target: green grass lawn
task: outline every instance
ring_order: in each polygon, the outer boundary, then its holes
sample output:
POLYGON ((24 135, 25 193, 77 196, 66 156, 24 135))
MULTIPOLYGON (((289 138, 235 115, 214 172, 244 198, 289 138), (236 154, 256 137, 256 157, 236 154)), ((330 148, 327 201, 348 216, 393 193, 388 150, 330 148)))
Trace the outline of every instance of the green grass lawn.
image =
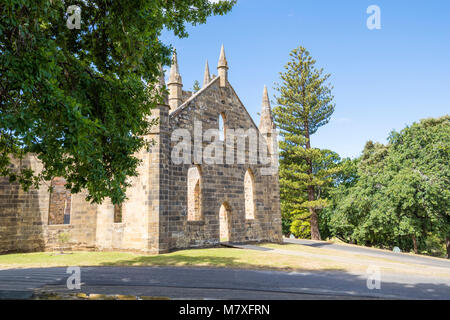
MULTIPOLYGON (((383 266, 383 262, 394 262, 383 259, 308 247, 290 244, 279 245, 275 244, 261 244, 262 247, 287 250, 292 252, 301 251, 304 255, 294 255, 282 253, 257 251, 253 250, 229 248, 215 248, 183 250, 161 255, 148 255, 125 252, 68 252, 64 254, 53 252, 29 253, 0 255, 0 269, 79 266, 173 266, 196 267, 218 267, 256 269, 264 269, 290 271, 348 271, 365 272, 368 265, 374 264, 378 265, 385 271, 406 273, 411 272, 417 274, 428 274, 435 271, 428 270, 427 266, 414 266, 397 262, 396 267, 388 266, 383 266), (347 260, 333 259, 336 255, 347 260)), ((449 272, 444 272, 446 276, 450 276, 449 272)))
POLYGON ((260 269, 293 270, 347 270, 345 265, 324 260, 261 252, 249 250, 226 248, 210 248, 208 249, 195 249, 178 251, 171 253, 159 255, 147 255, 122 252, 76 252, 61 254, 48 252, 38 253, 12 254, 0 255, 0 268, 25 268, 69 266, 197 266, 260 269))

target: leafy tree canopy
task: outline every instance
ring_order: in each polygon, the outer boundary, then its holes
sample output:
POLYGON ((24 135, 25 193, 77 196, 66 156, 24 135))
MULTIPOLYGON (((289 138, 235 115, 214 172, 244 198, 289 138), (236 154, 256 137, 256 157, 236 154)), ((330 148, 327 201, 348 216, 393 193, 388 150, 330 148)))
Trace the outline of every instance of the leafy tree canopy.
POLYGON ((177 37, 187 37, 186 24, 204 24, 208 16, 225 14, 231 10, 236 1, 222 1, 215 3, 205 0, 87 0, 60 1, 56 0, 4 0, 0 5, 0 175, 9 177, 10 181, 19 181, 25 189, 56 176, 64 177, 67 181, 67 186, 74 194, 86 188, 89 200, 97 203, 109 196, 115 204, 124 200, 128 177, 135 175, 139 160, 133 155, 147 144, 142 137, 147 133, 150 125, 146 119, 161 98, 153 93, 152 87, 159 75, 160 65, 168 64, 171 50, 170 46, 161 42, 159 38, 163 29, 172 30, 177 37), (17 173, 10 168, 11 157, 22 158, 29 153, 34 153, 44 166, 43 172, 34 172, 30 169, 22 169, 17 173), (65 23, 74 12, 66 13, 69 5, 77 5, 81 10, 80 29, 69 29, 65 23))
POLYGON ((447 246, 447 255, 449 251, 450 225, 450 164, 450 116, 446 116, 436 119, 426 119, 407 127, 399 132, 392 132, 387 145, 368 142, 357 165, 356 183, 339 187, 333 194, 333 204, 330 209, 328 224, 333 234, 345 240, 364 244, 388 247, 399 246, 405 250, 413 248, 416 252, 428 250, 431 242, 438 240, 440 246, 447 246))

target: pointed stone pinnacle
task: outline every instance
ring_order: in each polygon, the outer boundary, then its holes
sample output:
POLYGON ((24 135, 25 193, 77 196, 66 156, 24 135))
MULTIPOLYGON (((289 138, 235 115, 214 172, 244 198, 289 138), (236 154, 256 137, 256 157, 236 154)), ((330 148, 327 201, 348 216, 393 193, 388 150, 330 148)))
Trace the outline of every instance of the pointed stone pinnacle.
POLYGON ((228 65, 225 53, 224 46, 223 44, 222 44, 220 56, 218 66, 218 68, 228 68, 228 65))
POLYGON ((267 86, 264 86, 263 95, 262 105, 262 109, 260 119, 260 127, 259 125, 260 132, 264 134, 272 132, 272 130, 274 126, 271 109, 270 102, 268 94, 267 86))
POLYGON ((164 71, 162 66, 161 64, 159 70, 160 72, 159 77, 159 81, 158 85, 160 88, 164 88, 165 86, 165 76, 164 71))
POLYGON ((182 89, 183 85, 181 76, 179 72, 176 49, 174 52, 172 60, 172 64, 170 72, 169 80, 167 85, 169 90, 169 102, 170 110, 172 111, 179 107, 182 103, 182 89))
POLYGON ((182 82, 181 76, 179 72, 179 65, 178 65, 176 49, 175 49, 173 53, 171 69, 170 71, 169 84, 172 83, 174 83, 181 84, 182 82))
MULTIPOLYGON (((166 90, 166 88, 164 71, 161 64, 160 69, 159 80, 157 85, 157 89, 160 93, 164 90, 166 90)), ((168 96, 167 91, 165 91, 164 93, 163 91, 163 101, 164 105, 168 105, 168 96)))
POLYGON ((203 87, 205 87, 211 80, 209 68, 208 60, 206 60, 205 70, 204 74, 203 87))
POLYGON ((270 110, 270 102, 268 94, 267 86, 265 85, 264 84, 263 99, 263 104, 262 102, 263 109, 268 109, 269 112, 270 110))

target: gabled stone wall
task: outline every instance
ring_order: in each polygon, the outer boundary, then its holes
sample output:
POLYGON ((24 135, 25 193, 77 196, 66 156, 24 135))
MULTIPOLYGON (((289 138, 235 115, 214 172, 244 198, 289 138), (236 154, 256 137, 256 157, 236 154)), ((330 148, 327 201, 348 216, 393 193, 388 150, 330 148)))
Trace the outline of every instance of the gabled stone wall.
MULTIPOLYGON (((214 245, 220 242, 220 231, 219 212, 222 204, 226 203, 229 207, 230 241, 238 242, 253 241, 281 241, 281 217, 279 205, 278 176, 261 176, 261 167, 267 167, 260 164, 251 164, 241 165, 235 164, 209 165, 204 163, 200 164, 202 185, 201 190, 202 215, 204 220, 198 221, 188 221, 188 170, 197 164, 194 160, 194 151, 192 147, 192 164, 170 165, 171 185, 169 195, 170 202, 169 229, 170 249, 214 245), (245 174, 249 167, 254 174, 254 193, 255 219, 245 219, 245 197, 244 180, 245 174)), ((225 128, 240 129, 257 128, 231 86, 227 83, 227 87, 221 88, 219 84, 219 78, 215 78, 209 85, 170 115, 170 125, 172 130, 179 128, 186 129, 190 132, 193 146, 194 142, 194 121, 201 121, 203 132, 211 128, 217 129, 219 125, 218 121, 221 114, 225 115, 225 128)), ((176 141, 171 143, 171 151, 177 143, 176 141)), ((211 142, 203 141, 204 148, 211 142)), ((237 146, 235 142, 235 158, 237 154, 237 146)), ((247 149, 245 157, 249 157, 247 149)))

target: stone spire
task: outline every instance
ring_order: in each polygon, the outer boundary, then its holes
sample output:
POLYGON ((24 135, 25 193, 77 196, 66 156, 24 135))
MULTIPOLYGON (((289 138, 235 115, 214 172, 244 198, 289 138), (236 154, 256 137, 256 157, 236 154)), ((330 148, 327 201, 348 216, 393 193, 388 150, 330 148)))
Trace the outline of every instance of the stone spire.
POLYGON ((151 115, 147 117, 150 124, 155 118, 159 121, 150 128, 150 137, 153 138, 155 134, 159 134, 168 130, 169 126, 169 109, 170 111, 169 101, 164 78, 164 71, 161 64, 159 71, 159 75, 158 80, 153 88, 153 92, 158 95, 162 93, 163 100, 158 103, 154 109, 152 109, 151 115))
POLYGON ((167 84, 169 91, 169 103, 171 111, 172 111, 179 107, 182 103, 182 80, 179 69, 176 50, 174 50, 168 84, 167 84))
POLYGON ((262 105, 262 109, 260 119, 259 131, 264 135, 271 134, 274 128, 274 124, 271 109, 270 102, 268 94, 268 91, 266 86, 264 86, 263 97, 262 105))
POLYGON ((181 75, 180 75, 179 71, 179 67, 177 57, 177 53, 175 48, 174 50, 172 59, 172 63, 170 72, 169 83, 182 83, 181 75))
POLYGON ((222 44, 220 56, 217 69, 218 69, 218 75, 220 78, 220 87, 225 87, 228 80, 228 63, 226 59, 224 47, 224 45, 222 44))
MULTIPOLYGON (((166 87, 164 75, 164 71, 162 65, 160 65, 160 68, 159 81, 157 85, 157 90, 160 92, 164 91, 166 87)), ((168 97, 168 96, 167 92, 163 92, 163 105, 169 106, 168 97)))
POLYGON ((206 60, 205 70, 204 74, 203 87, 205 87, 211 80, 209 68, 208 60, 206 60))

